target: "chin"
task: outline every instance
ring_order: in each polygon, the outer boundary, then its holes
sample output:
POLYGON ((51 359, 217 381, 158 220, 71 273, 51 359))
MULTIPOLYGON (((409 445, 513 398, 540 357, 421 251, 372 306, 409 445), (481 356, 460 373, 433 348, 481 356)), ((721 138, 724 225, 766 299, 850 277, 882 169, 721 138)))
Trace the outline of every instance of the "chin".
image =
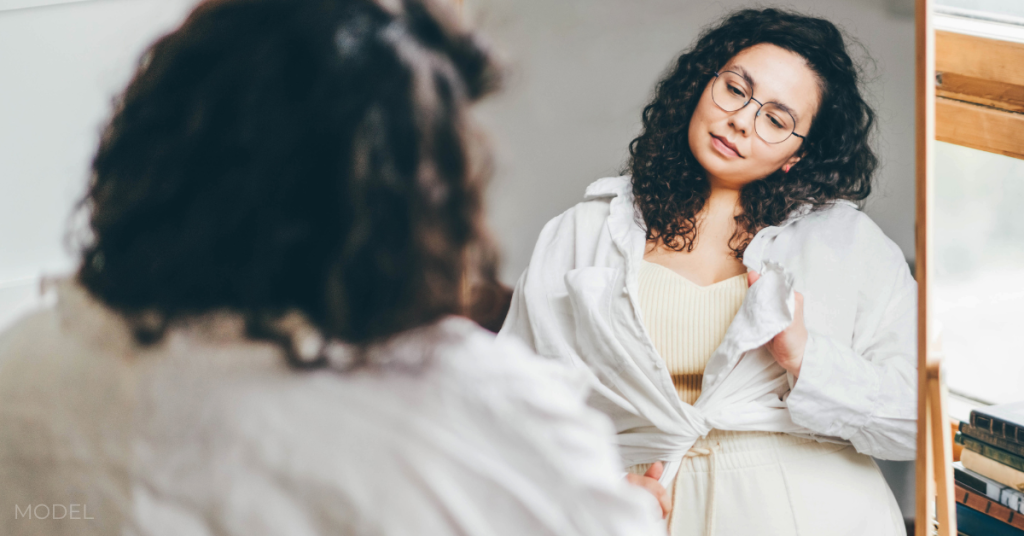
POLYGON ((696 160, 706 172, 717 177, 727 177, 733 174, 735 170, 731 170, 727 162, 723 162, 722 159, 711 151, 695 151, 694 154, 696 160))

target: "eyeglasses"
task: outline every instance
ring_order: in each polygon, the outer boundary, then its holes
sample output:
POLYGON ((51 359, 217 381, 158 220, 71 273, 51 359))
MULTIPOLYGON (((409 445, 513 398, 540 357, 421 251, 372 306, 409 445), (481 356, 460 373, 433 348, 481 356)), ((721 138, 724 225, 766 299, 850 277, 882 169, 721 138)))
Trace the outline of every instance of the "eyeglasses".
POLYGON ((752 97, 752 90, 746 80, 738 73, 731 71, 715 72, 715 78, 712 88, 712 99, 723 110, 727 112, 734 112, 743 108, 752 101, 758 104, 759 108, 755 116, 754 127, 756 134, 769 144, 776 144, 786 141, 792 135, 805 141, 805 137, 794 132, 796 122, 791 113, 780 105, 772 102, 764 103, 758 101, 752 97))

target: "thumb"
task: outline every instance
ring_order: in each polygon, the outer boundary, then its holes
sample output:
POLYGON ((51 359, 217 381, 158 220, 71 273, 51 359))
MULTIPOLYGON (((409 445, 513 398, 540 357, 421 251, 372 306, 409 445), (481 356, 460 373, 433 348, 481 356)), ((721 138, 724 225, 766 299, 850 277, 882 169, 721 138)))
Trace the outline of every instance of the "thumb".
POLYGON ((664 469, 664 465, 660 460, 651 465, 647 471, 644 476, 657 480, 661 478, 664 469))
POLYGON ((747 271, 748 287, 753 285, 760 277, 759 273, 753 270, 747 271))

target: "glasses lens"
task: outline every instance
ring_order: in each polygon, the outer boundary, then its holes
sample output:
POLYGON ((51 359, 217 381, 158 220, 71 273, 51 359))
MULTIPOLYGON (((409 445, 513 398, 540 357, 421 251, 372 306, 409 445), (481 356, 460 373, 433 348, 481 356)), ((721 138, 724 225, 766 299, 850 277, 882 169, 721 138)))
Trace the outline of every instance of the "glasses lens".
POLYGON ((786 140, 793 133, 795 125, 795 121, 790 113, 771 103, 767 103, 761 109, 755 120, 755 129, 758 135, 764 139, 767 143, 779 143, 786 140))
POLYGON ((712 88, 712 96, 716 104, 724 110, 729 112, 738 110, 742 108, 749 102, 751 93, 750 89, 743 78, 732 72, 727 71, 720 74, 715 81, 712 88))

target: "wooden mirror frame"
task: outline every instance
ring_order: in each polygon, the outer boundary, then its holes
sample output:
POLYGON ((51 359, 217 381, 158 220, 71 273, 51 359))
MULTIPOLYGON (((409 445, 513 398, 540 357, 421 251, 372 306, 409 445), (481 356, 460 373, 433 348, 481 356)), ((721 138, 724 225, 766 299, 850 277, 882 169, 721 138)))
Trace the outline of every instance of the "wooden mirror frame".
POLYGON ((933 247, 932 223, 934 190, 934 148, 936 136, 936 57, 933 0, 916 0, 915 20, 916 76, 916 275, 918 286, 918 429, 916 467, 916 503, 915 536, 931 536, 934 530, 932 520, 936 519, 939 536, 957 536, 952 465, 952 440, 949 432, 945 386, 942 375, 942 354, 932 326, 931 294, 933 247))

